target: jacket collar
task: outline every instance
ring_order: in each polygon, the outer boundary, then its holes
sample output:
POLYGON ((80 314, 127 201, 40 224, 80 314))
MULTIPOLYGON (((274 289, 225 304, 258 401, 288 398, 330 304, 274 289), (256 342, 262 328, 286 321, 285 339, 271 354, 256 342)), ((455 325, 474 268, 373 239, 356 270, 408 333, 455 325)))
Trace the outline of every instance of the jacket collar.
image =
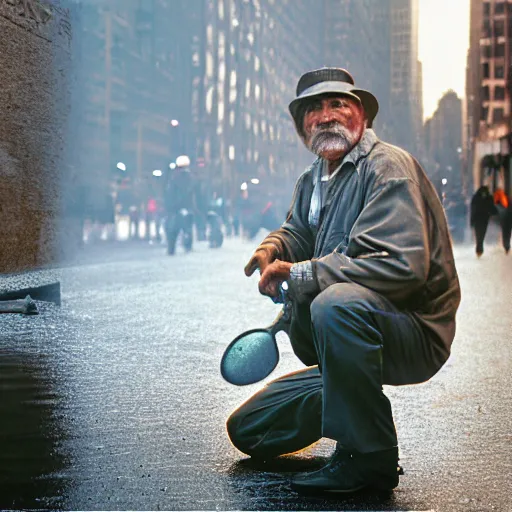
POLYGON ((375 145, 379 141, 375 133, 372 129, 366 129, 362 136, 360 140, 354 147, 345 157, 342 162, 342 165, 348 162, 353 164, 357 169, 357 164, 360 159, 367 156, 371 151, 375 145))

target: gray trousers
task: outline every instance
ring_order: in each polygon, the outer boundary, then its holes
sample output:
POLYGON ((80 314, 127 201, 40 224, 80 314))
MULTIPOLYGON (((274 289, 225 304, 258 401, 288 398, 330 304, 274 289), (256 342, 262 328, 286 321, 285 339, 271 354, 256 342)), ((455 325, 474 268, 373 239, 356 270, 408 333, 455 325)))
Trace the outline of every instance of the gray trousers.
POLYGON ((297 356, 310 367, 284 376, 271 382, 231 414, 227 421, 227 430, 232 443, 241 451, 254 457, 269 458, 300 450, 324 437, 336 440, 347 449, 365 453, 397 447, 397 439, 390 402, 383 392, 382 384, 400 385, 424 382, 433 376, 443 364, 437 362, 431 344, 416 319, 410 313, 398 310, 391 302, 379 294, 354 283, 339 283, 331 286, 318 295, 311 303, 295 304, 290 331, 290 341, 297 356))

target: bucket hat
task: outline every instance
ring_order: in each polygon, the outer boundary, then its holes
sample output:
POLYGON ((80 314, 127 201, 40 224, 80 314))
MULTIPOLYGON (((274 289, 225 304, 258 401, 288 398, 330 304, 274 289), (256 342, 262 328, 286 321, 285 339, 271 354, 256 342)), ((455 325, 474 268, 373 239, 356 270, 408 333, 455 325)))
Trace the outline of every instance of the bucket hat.
POLYGON ((300 107, 303 103, 308 101, 317 96, 333 94, 341 94, 346 96, 350 96, 360 101, 365 111, 368 122, 367 127, 371 128, 374 119, 378 112, 379 106, 378 101, 374 95, 370 92, 356 87, 352 76, 347 70, 340 68, 326 67, 304 73, 299 80, 296 91, 296 98, 290 103, 289 108, 290 113, 294 121, 299 134, 303 134, 302 125, 302 110, 300 107))

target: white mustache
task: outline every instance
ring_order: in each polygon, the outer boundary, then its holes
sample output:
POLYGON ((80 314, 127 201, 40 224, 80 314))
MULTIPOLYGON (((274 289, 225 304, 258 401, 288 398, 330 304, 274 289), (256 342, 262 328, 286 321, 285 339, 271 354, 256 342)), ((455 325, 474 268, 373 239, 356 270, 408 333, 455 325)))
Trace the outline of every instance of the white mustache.
POLYGON ((318 125, 312 132, 310 143, 311 150, 316 154, 318 154, 326 150, 338 149, 343 150, 349 146, 353 137, 351 132, 344 126, 337 122, 332 123, 325 123, 318 125))

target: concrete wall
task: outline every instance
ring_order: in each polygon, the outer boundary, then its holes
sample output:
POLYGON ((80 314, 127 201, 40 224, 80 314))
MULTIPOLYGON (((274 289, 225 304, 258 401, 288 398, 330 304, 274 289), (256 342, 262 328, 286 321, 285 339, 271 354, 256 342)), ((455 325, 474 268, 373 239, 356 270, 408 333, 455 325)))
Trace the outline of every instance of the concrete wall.
POLYGON ((77 230, 79 224, 71 219, 62 222, 63 193, 76 178, 70 169, 70 141, 68 135, 72 85, 70 76, 72 45, 70 14, 63 1, 41 0, 0 0, 0 262, 0 273, 10 273, 44 267, 57 262, 62 256, 62 248, 77 245, 79 236, 77 230))

